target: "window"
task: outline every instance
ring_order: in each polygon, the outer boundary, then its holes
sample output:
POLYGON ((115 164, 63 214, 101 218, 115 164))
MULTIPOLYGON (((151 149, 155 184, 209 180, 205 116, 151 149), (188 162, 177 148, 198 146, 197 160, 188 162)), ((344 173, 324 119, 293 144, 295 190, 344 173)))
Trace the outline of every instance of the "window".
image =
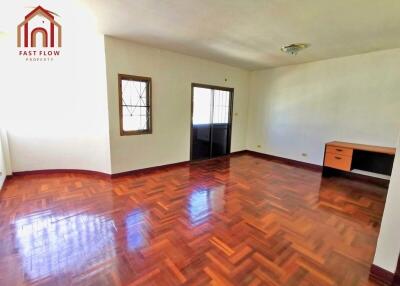
POLYGON ((149 134, 152 132, 151 95, 151 78, 119 74, 118 81, 119 79, 119 100, 120 122, 120 135, 126 135, 149 134))
POLYGON ((211 113, 212 109, 211 102, 212 104, 212 90, 207 88, 195 87, 194 86, 193 97, 193 117, 192 115, 193 124, 195 125, 210 124, 212 115, 211 113))
POLYGON ((210 124, 229 124, 230 102, 230 97, 232 91, 213 88, 209 88, 197 86, 194 86, 193 95, 193 125, 210 124))
POLYGON ((230 101, 230 92, 225 90, 218 90, 216 89, 212 92, 214 92, 213 107, 213 123, 222 124, 227 124, 229 123, 230 101))

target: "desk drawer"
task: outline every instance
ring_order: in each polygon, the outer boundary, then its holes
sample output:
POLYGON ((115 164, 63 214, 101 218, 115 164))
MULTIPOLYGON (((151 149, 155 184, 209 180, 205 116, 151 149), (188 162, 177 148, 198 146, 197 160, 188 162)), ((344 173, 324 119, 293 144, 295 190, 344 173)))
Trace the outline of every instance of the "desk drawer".
POLYGON ((338 147, 329 145, 326 148, 326 152, 328 153, 339 154, 337 155, 347 156, 351 157, 353 153, 353 149, 347 148, 338 147))
POLYGON ((328 167, 345 171, 350 171, 351 167, 352 157, 345 156, 337 154, 329 153, 328 152, 325 154, 325 158, 324 165, 328 167))

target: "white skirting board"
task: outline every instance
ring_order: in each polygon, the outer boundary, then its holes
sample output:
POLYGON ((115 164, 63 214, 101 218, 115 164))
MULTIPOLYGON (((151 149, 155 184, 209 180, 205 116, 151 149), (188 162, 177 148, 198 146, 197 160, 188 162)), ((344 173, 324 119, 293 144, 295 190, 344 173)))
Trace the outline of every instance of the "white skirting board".
POLYGON ((2 190, 3 185, 5 181, 6 176, 2 174, 4 173, 0 172, 0 190, 2 190))
POLYGON ((0 139, 0 190, 2 189, 5 179, 7 175, 6 174, 6 170, 4 157, 2 145, 0 139))
POLYGON ((8 142, 7 135, 6 131, 0 128, 0 191, 2 188, 5 180, 7 176, 7 175, 11 175, 11 170, 9 152, 8 142))
POLYGON ((391 177, 390 176, 377 173, 362 170, 356 169, 354 169, 350 172, 354 173, 368 176, 382 179, 386 180, 390 180, 391 177))

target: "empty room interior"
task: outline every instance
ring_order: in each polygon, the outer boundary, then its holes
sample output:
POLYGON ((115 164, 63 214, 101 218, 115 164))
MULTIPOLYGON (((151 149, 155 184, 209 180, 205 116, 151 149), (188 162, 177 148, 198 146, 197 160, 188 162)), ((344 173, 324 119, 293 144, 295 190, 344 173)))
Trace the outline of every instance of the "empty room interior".
POLYGON ((400 285, 400 1, 396 0, 93 0, 7 0, 0 3, 0 285, 122 285, 152 285, 383 286, 400 285))

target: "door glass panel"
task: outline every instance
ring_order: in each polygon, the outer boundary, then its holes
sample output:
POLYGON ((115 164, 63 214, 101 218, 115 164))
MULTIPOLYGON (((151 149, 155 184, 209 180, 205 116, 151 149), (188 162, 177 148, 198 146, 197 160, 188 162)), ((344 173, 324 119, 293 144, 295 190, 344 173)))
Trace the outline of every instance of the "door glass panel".
POLYGON ((214 90, 213 112, 213 123, 218 123, 227 124, 229 119, 229 110, 230 96, 230 92, 226 91, 218 90, 214 90))
POLYGON ((229 113, 230 95, 229 91, 218 90, 214 90, 213 105, 213 112, 212 139, 212 157, 214 157, 229 154, 228 146, 230 125, 229 127, 229 113))
POLYGON ((195 87, 193 90, 193 116, 192 120, 193 124, 192 129, 192 160, 205 159, 210 158, 211 148, 211 128, 212 94, 212 90, 204 88, 195 87))
POLYGON ((193 101, 193 125, 210 124, 211 122, 211 102, 212 90, 204 88, 200 88, 196 87, 194 88, 193 101))

